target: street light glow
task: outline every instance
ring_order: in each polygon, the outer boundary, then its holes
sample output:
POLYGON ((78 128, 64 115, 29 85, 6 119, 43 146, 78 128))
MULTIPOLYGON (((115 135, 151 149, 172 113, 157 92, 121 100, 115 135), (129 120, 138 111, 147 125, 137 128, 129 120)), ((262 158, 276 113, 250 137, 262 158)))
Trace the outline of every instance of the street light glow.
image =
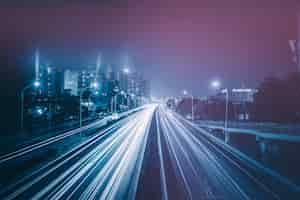
POLYGON ((217 89, 220 88, 221 85, 220 81, 216 80, 215 80, 211 82, 211 85, 212 87, 217 89))
POLYGON ((40 82, 38 81, 34 81, 33 85, 35 86, 33 87, 39 87, 40 86, 40 82))
POLYGON ((37 111, 38 114, 41 115, 43 114, 43 110, 40 108, 38 108, 37 111))
POLYGON ((187 90, 183 90, 183 95, 187 95, 188 93, 188 91, 187 90))
POLYGON ((123 70, 123 71, 125 74, 129 74, 130 72, 129 68, 125 67, 123 70))
POLYGON ((97 89, 99 86, 100 85, 96 82, 93 82, 92 85, 93 88, 97 89))

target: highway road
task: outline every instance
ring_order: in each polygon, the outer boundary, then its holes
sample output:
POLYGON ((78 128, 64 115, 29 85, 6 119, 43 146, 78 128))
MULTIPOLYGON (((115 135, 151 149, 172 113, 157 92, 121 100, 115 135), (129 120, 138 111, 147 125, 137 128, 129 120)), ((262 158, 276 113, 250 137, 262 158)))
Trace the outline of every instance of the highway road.
MULTIPOLYGON (((180 116, 162 106, 150 105, 148 107, 117 122, 104 130, 99 131, 95 134, 56 158, 41 166, 30 171, 24 176, 0 189, 0 199, 106 199, 191 199, 297 199, 299 190, 296 186, 266 169, 257 166, 234 151, 224 143, 213 138, 204 130, 190 123, 180 116)), ((6 161, 0 162, 2 166, 8 159, 4 157, 6 161)), ((1 167, 2 173, 5 173, 5 168, 1 167)), ((20 156, 13 159, 20 159, 20 156)))

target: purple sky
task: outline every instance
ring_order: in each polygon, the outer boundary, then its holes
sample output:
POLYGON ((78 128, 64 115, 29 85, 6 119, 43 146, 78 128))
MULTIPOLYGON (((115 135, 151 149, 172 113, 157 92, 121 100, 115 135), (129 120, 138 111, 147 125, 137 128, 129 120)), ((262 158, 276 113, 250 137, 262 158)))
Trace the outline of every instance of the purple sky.
POLYGON ((28 3, 22 5, 15 0, 9 1, 0 3, 0 44, 5 48, 19 48, 19 46, 25 46, 33 51, 35 47, 39 46, 49 60, 56 65, 62 65, 62 59, 65 66, 69 58, 71 63, 89 64, 95 62, 97 50, 115 49, 117 57, 121 54, 128 54, 137 69, 145 73, 152 81, 152 91, 154 95, 178 95, 182 89, 187 89, 197 95, 204 95, 209 93, 209 81, 218 77, 226 87, 239 87, 243 84, 250 87, 256 86, 266 76, 283 76, 297 68, 292 62, 292 57, 287 41, 296 37, 296 0, 228 0, 224 1, 216 0, 154 0, 144 1, 130 0, 126 1, 75 1, 71 4, 53 2, 45 5, 36 0, 26 1, 28 3))

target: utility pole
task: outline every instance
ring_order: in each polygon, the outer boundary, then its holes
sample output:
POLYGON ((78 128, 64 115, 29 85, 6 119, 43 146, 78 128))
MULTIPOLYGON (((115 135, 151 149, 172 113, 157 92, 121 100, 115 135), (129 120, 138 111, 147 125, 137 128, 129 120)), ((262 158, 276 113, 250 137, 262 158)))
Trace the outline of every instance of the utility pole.
POLYGON ((192 103, 191 101, 192 105, 192 121, 194 121, 194 96, 192 94, 191 99, 192 97, 192 103))
POLYGON ((40 56, 38 48, 35 53, 35 80, 38 81, 39 81, 40 75, 39 76, 40 70, 40 56))
POLYGON ((225 89, 226 94, 226 98, 225 113, 225 117, 224 128, 225 138, 225 142, 228 143, 230 138, 230 136, 227 129, 228 129, 228 115, 229 99, 229 90, 227 89, 225 89))

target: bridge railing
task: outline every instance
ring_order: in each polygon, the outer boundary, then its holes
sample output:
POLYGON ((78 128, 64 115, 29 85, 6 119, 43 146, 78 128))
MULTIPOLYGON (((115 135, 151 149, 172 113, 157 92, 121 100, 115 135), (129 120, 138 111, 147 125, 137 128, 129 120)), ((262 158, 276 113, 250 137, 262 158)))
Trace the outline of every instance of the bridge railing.
MULTIPOLYGON (((256 130, 251 129, 235 128, 227 128, 226 132, 227 131, 230 134, 242 134, 253 135, 259 138, 271 140, 275 140, 291 142, 300 142, 300 134, 298 135, 292 135, 289 133, 280 133, 268 132, 264 132, 256 130)), ((200 124, 199 126, 203 128, 207 128, 211 130, 221 130, 224 134, 225 132, 225 128, 222 126, 210 125, 200 124)))

